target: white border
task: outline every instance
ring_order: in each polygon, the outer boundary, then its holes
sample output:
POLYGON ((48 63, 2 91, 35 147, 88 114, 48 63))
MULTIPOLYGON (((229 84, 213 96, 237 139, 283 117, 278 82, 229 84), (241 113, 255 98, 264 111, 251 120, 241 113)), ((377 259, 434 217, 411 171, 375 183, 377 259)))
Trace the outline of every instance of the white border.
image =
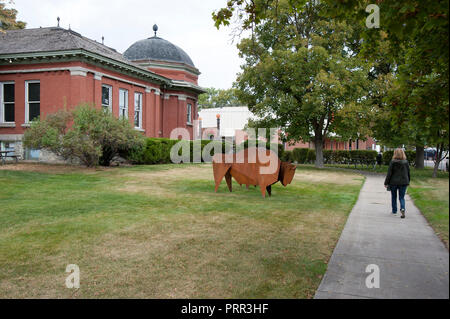
MULTIPOLYGON (((4 94, 3 96, 4 84, 14 84, 14 96, 15 94, 15 89, 16 86, 14 81, 6 81, 4 82, 0 82, 0 125, 3 124, 5 125, 6 123, 6 126, 0 126, 3 127, 15 127, 15 121, 13 122, 7 122, 3 119, 5 119, 4 94)), ((16 107, 15 95, 14 98, 14 111, 16 107)), ((15 120, 15 115, 14 118, 15 120)))
MULTIPOLYGON (((143 104, 144 104, 143 101, 144 96, 142 92, 139 92, 135 91, 134 94, 134 105, 133 122, 134 122, 134 115, 136 111, 136 95, 138 95, 138 93, 141 97, 140 101, 141 101, 139 116, 139 125, 137 128, 135 125, 135 129, 142 129, 143 124, 142 122, 143 104)), ((132 124, 134 125, 134 123, 132 124)))
POLYGON ((102 84, 101 101, 101 107, 104 108, 106 106, 107 106, 110 112, 112 113, 112 108, 113 102, 112 98, 113 96, 112 92, 113 88, 111 85, 106 84, 102 84), (103 102, 103 87, 109 88, 109 103, 111 104, 107 105, 104 105, 103 102))
POLYGON ((189 119, 190 120, 186 122, 186 124, 191 125, 193 124, 192 118, 193 116, 192 117, 193 113, 192 115, 193 108, 191 103, 187 103, 186 106, 186 111, 188 111, 189 109, 189 105, 190 107, 190 111, 189 116, 190 114, 189 119))
MULTIPOLYGON (((28 87, 30 83, 41 83, 40 80, 26 80, 25 83, 25 119, 24 124, 30 124, 29 117, 29 107, 28 94, 29 89, 28 87)), ((41 105, 41 101, 39 101, 40 107, 41 105)), ((34 103, 36 103, 36 101, 31 101, 34 103)), ((40 87, 40 92, 41 90, 41 85, 40 87)), ((41 115, 41 112, 40 113, 41 115)))
MULTIPOLYGON (((125 91, 126 93, 125 104, 124 109, 125 107, 125 118, 128 119, 128 114, 129 108, 128 110, 129 98, 129 89, 119 88, 119 119, 124 117, 121 116, 121 104, 120 106, 121 100, 121 91, 125 91)), ((133 121, 134 122, 134 118, 133 121)), ((134 125, 134 123, 132 124, 134 125)))

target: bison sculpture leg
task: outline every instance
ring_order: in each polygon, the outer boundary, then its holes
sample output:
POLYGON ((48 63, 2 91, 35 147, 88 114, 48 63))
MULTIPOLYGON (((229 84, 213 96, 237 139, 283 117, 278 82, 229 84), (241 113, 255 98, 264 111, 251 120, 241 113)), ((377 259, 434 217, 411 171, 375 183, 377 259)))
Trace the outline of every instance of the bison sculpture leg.
POLYGON ((231 173, 230 175, 231 164, 221 163, 214 163, 213 167, 213 171, 215 183, 215 192, 217 192, 219 186, 224 176, 226 179, 227 183, 230 190, 231 192, 231 173), (229 177, 226 176, 229 175, 229 177))
POLYGON ((271 185, 267 186, 266 188, 270 198, 271 194, 271 185))
POLYGON ((232 170, 230 169, 226 172, 225 177, 225 178, 229 191, 232 192, 232 176, 230 172, 232 170))
POLYGON ((266 185, 262 184, 259 184, 261 193, 263 198, 265 198, 266 192, 266 185))

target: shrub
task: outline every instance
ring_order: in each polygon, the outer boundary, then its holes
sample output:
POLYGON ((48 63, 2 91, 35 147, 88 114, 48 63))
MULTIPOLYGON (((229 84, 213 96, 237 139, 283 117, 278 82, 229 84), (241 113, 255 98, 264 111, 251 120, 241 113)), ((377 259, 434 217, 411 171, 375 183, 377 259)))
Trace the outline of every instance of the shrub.
POLYGON ((349 151, 345 150, 335 150, 337 151, 332 151, 331 160, 330 164, 331 163, 346 164, 351 163, 351 157, 349 151))
POLYGON ((219 152, 223 153, 232 152, 235 148, 234 144, 225 141, 213 140, 214 141, 206 140, 202 141, 202 145, 201 149, 202 151, 202 161, 206 161, 207 162, 211 161, 212 156, 214 156, 216 149, 217 148, 219 152), (209 149, 209 153, 205 152, 205 148, 209 149), (206 157, 203 156, 204 155, 206 155, 206 157))
POLYGON ((314 163, 316 158, 316 153, 314 149, 308 149, 308 151, 306 161, 308 163, 314 163))
POLYGON ((352 150, 350 151, 349 152, 351 164, 352 163, 355 165, 359 164, 362 165, 374 165, 376 162, 376 157, 378 153, 376 151, 370 150, 352 150))
POLYGON ((385 165, 389 165, 390 162, 393 156, 393 151, 387 151, 383 152, 383 164, 385 165))
POLYGON ((294 149, 292 152, 293 160, 300 164, 304 164, 306 162, 307 156, 309 149, 307 148, 294 148, 294 149))
POLYGON ((172 146, 176 144, 179 140, 172 140, 165 138, 147 138, 144 147, 135 151, 131 152, 127 158, 132 162, 136 164, 159 164, 170 163, 170 150, 172 146))
MULTIPOLYGON (((181 160, 184 162, 194 162, 194 141, 179 140, 164 138, 147 138, 144 147, 134 151, 129 154, 128 159, 135 164, 164 164, 171 163, 170 153, 173 146, 179 142, 189 144, 189 157, 181 160)), ((215 146, 222 153, 233 149, 233 145, 226 142, 215 140, 200 140, 202 155, 205 147, 208 147, 210 156, 206 157, 206 161, 210 161, 215 152, 215 146)), ((182 150, 181 146, 177 154, 182 155, 182 150)), ((201 155, 201 161, 205 160, 201 155)))
MULTIPOLYGON (((385 165, 389 165, 392 159, 394 151, 392 150, 388 150, 390 151, 385 151, 383 154, 383 164, 385 165)), ((410 166, 414 166, 415 164, 416 151, 407 151, 409 150, 405 151, 405 155, 407 156, 407 159, 410 166)))
POLYGON ((74 111, 60 110, 58 112, 48 115, 46 119, 33 121, 30 128, 25 132, 23 141, 25 147, 48 150, 52 152, 66 160, 71 159, 77 159, 83 164, 87 166, 94 166, 100 163, 105 166, 109 166, 111 161, 116 155, 123 154, 142 147, 144 139, 140 133, 136 131, 128 121, 115 118, 112 114, 107 111, 101 109, 97 109, 90 105, 79 105, 74 111))
POLYGON ((293 151, 290 151, 286 150, 285 152, 284 150, 283 157, 279 159, 283 161, 286 162, 294 162, 293 155, 293 151))
POLYGON ((407 157, 408 162, 410 166, 415 166, 416 152, 417 151, 408 150, 406 151, 405 152, 405 153, 407 157))
MULTIPOLYGON (((375 164, 376 160, 377 152, 370 150, 354 150, 350 151, 346 150, 323 150, 324 163, 329 164, 335 163, 338 164, 355 164, 366 165, 375 164)), ((299 163, 313 163, 315 160, 315 150, 311 149, 301 148, 295 148, 293 151, 293 158, 299 163)))
POLYGON ((323 159, 325 164, 334 162, 334 158, 333 154, 334 155, 332 150, 323 150, 323 159))
MULTIPOLYGON (((270 149, 271 147, 279 149, 278 150, 278 157, 281 158, 279 159, 284 158, 284 151, 285 153, 284 147, 282 144, 278 144, 267 142, 262 141, 258 140, 255 140, 253 144, 254 145, 255 145, 258 147, 266 147, 266 149, 270 149)), ((248 148, 249 142, 249 140, 246 140, 238 146, 237 145, 236 150, 245 149, 243 148, 248 148)))

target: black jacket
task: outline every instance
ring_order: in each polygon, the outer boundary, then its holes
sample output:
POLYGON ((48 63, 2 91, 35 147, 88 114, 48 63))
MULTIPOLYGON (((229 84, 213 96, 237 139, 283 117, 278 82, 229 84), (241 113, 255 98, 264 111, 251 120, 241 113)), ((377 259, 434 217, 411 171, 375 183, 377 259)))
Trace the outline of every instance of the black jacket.
POLYGON ((409 165, 407 160, 397 160, 393 159, 390 163, 387 175, 384 184, 387 185, 391 185, 400 186, 409 185, 410 181, 410 170, 409 165))

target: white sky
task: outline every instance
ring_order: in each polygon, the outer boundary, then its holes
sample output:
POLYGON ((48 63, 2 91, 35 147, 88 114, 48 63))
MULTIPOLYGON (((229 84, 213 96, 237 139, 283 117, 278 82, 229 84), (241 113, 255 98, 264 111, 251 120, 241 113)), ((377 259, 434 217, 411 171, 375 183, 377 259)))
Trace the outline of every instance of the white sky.
POLYGON ((199 83, 202 87, 230 88, 242 63, 236 47, 236 42, 232 43, 231 28, 222 28, 217 30, 212 19, 212 12, 226 5, 226 0, 77 0, 15 0, 11 6, 18 10, 18 19, 27 23, 27 28, 56 26, 58 15, 60 19, 60 26, 66 28, 70 27, 84 36, 101 42, 101 37, 105 36, 105 44, 122 53, 136 41, 153 36, 152 26, 156 23, 159 28, 158 35, 180 47, 189 55, 200 72, 199 83))

